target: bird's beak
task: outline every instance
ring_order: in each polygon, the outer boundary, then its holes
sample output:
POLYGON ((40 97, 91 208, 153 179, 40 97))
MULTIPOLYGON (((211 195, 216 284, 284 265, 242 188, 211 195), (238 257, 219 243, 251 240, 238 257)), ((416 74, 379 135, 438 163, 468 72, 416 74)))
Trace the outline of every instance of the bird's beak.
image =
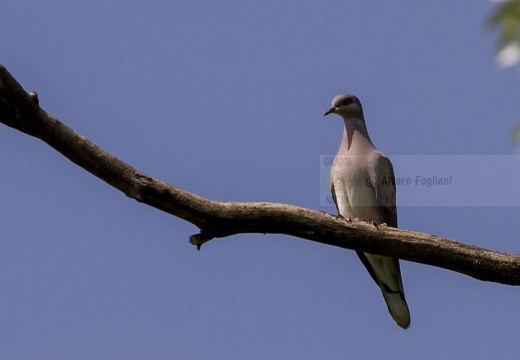
POLYGON ((335 113, 336 112, 338 108, 334 106, 333 106, 324 113, 324 116, 326 116, 332 113, 335 113))

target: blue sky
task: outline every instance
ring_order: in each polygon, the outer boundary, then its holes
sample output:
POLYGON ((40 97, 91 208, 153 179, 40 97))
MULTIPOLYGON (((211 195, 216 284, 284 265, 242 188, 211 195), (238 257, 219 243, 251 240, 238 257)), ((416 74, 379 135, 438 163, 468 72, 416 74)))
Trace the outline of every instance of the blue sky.
MULTIPOLYGON (((42 107, 109 152, 142 171, 181 188, 215 200, 283 202, 333 213, 335 208, 320 206, 320 156, 336 154, 343 126, 339 117, 322 117, 332 98, 339 93, 356 93, 363 103, 368 129, 376 146, 391 157, 413 156, 426 168, 424 155, 494 155, 505 163, 482 180, 468 165, 465 180, 473 184, 476 198, 499 182, 512 195, 520 189, 514 162, 506 156, 518 153, 509 135, 520 117, 518 67, 500 71, 494 61, 496 36, 483 26, 494 5, 485 1, 302 2, 96 1, 83 2, 57 1, 18 1, 0 6, 0 61, 28 91, 38 91, 42 107)), ((520 325, 519 288, 481 282, 453 272, 409 262, 400 264, 413 323, 406 332, 395 325, 376 286, 354 252, 280 235, 242 235, 211 241, 198 253, 187 238, 198 231, 193 225, 131 200, 64 158, 44 143, 2 125, 0 129, 0 229, 0 359, 376 359, 464 359, 518 359, 520 325)), ((399 227, 433 234, 500 251, 520 253, 520 206, 481 205, 466 199, 400 205, 398 188, 399 227)), ((444 171, 462 170, 455 160, 444 171)))

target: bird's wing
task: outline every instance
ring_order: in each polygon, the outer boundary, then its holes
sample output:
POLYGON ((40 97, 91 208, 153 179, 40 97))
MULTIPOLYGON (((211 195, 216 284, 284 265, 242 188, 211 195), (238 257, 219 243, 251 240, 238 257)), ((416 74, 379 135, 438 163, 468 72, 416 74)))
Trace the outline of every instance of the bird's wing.
POLYGON ((397 220, 396 199, 396 191, 395 178, 392 163, 384 154, 380 153, 376 161, 376 178, 377 180, 375 185, 376 197, 379 209, 379 219, 388 226, 397 228, 398 226, 397 220))

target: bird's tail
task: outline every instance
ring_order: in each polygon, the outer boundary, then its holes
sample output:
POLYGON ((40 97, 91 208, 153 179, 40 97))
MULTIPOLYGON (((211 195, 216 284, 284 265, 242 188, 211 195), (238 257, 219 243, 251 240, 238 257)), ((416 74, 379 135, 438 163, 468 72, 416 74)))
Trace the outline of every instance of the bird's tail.
POLYGON ((409 327, 410 323, 410 315, 409 311, 404 295, 403 291, 394 292, 389 289, 385 288, 384 283, 381 287, 381 290, 389 311, 392 317, 396 322, 399 326, 405 329, 409 327))
POLYGON ((398 259, 395 259, 391 257, 360 252, 356 252, 367 269, 370 275, 380 288, 391 315, 398 325, 405 329, 409 327, 410 323, 410 313, 405 298, 398 259))

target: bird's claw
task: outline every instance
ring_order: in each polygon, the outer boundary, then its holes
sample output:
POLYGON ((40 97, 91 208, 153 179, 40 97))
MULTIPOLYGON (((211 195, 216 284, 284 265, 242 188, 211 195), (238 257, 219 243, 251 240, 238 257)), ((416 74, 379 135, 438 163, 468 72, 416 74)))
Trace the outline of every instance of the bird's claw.
POLYGON ((350 216, 349 215, 346 219, 343 215, 339 214, 335 216, 337 217, 335 218, 339 219, 343 219, 349 223, 352 223, 352 220, 350 216))

